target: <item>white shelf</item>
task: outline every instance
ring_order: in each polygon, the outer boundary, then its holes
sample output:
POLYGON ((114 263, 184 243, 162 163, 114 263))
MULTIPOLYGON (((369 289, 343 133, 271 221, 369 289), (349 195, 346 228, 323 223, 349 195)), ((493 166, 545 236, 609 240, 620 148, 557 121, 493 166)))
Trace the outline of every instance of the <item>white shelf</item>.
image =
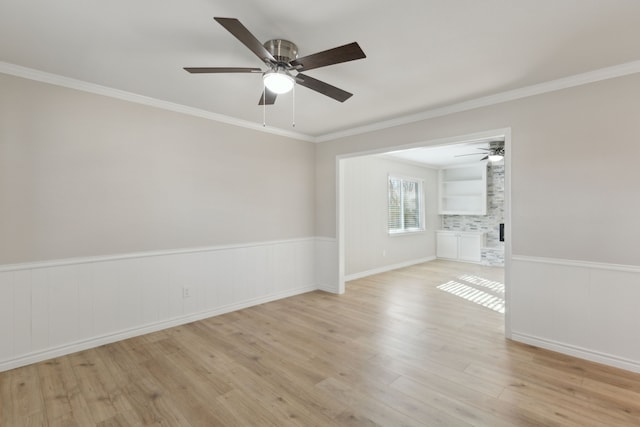
POLYGON ((462 215, 486 215, 487 201, 487 162, 479 162, 471 164, 451 166, 444 168, 439 171, 439 214, 462 215))

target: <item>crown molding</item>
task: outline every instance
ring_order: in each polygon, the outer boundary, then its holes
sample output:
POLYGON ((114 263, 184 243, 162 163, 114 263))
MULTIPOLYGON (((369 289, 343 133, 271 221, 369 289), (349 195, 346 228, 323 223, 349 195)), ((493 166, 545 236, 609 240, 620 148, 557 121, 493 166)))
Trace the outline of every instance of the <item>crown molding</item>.
POLYGON ((320 143, 417 122, 533 96, 633 74, 640 72, 640 60, 603 68, 538 84, 528 86, 421 112, 348 129, 316 136, 284 130, 191 107, 87 82, 0 61, 0 73, 6 74, 87 92, 163 109, 249 129, 309 142, 320 143))
POLYGON ((543 94, 605 80, 633 74, 640 72, 640 60, 630 62, 587 72, 538 84, 528 86, 442 107, 428 110, 422 112, 349 129, 337 132, 324 134, 315 138, 315 142, 326 142, 346 137, 362 134, 448 115, 537 95, 543 94))
POLYGON ((188 106, 141 95, 63 76, 0 61, 0 73, 11 75, 41 82, 69 88, 100 95, 180 113, 253 130, 277 135, 309 142, 315 142, 315 138, 305 134, 293 132, 227 116, 188 106))

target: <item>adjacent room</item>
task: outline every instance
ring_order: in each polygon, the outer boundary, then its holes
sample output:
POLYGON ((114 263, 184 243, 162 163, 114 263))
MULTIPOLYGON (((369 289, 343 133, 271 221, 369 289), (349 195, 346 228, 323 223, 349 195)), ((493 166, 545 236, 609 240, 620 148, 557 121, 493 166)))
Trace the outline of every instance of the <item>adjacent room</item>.
POLYGON ((504 269, 505 237, 505 135, 497 135, 477 140, 437 146, 427 146, 343 159, 341 169, 344 173, 339 190, 343 206, 340 219, 344 224, 344 274, 347 281, 408 266, 439 259, 478 264, 495 267, 491 273, 492 279, 483 279, 472 274, 459 276, 457 281, 443 284, 442 288, 458 295, 484 302, 504 314, 504 273, 497 272, 504 269))
POLYGON ((0 426, 414 425, 419 426, 636 426, 640 424, 640 256, 635 243, 640 237, 640 167, 640 122, 640 2, 630 0, 452 1, 274 1, 188 0, 177 3, 1 0, 0 5, 0 426))

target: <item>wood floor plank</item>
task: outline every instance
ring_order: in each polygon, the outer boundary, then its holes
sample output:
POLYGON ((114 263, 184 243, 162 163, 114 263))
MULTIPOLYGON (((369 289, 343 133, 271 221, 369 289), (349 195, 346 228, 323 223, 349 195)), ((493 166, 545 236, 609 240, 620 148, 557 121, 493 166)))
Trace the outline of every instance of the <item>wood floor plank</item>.
POLYGON ((131 418, 139 419, 143 426, 171 426, 190 427, 191 425, 178 408, 173 402, 173 398, 163 393, 162 388, 149 379, 142 376, 139 370, 137 373, 130 372, 132 376, 129 383, 123 387, 123 391, 129 398, 133 407, 133 411, 131 418))
POLYGON ((81 391, 71 363, 71 358, 64 357, 51 360, 37 365, 41 384, 47 418, 52 421, 74 420, 76 423, 90 425, 92 422, 92 417, 88 410, 88 406, 81 391))
POLYGON ((38 411, 29 414, 28 416, 24 417, 19 425, 21 427, 41 427, 49 425, 47 417, 46 411, 38 411))
POLYGON ((113 380, 112 376, 109 372, 100 356, 99 350, 95 349, 91 349, 67 356, 75 372, 80 391, 87 405, 90 409, 90 413, 93 420, 96 423, 115 417, 120 413, 130 411, 132 408, 122 390, 113 380))
POLYGON ((426 383, 431 382, 434 378, 439 381, 443 380, 457 387, 463 387, 491 397, 498 398, 507 384, 500 384, 493 381, 487 381, 470 374, 463 370, 456 370, 443 365, 433 363, 425 364, 415 360, 404 360, 398 357, 378 356, 372 360, 381 365, 385 366, 390 370, 406 377, 412 378, 422 383, 426 383))
POLYGON ((423 424, 400 411, 389 406, 384 402, 375 399, 351 386, 345 382, 332 377, 330 377, 318 384, 317 387, 322 388, 346 403, 350 410, 350 417, 357 419, 363 419, 380 426, 420 426, 423 424))
MULTIPOLYGON (((317 358, 312 360, 313 366, 328 373, 328 378, 337 378, 371 399, 376 400, 398 410, 413 419, 429 426, 467 426, 471 425, 459 418, 450 415, 446 412, 425 403, 415 397, 397 391, 390 385, 400 377, 398 373, 393 371, 389 365, 379 363, 375 359, 351 364, 347 364, 337 361, 324 360, 317 358)), ((345 412, 340 418, 344 418, 345 412)))
POLYGON ((640 375, 505 340, 503 314, 438 288, 442 284, 458 282, 499 295, 502 269, 445 261, 433 261, 348 282, 346 294, 335 295, 317 291, 257 306, 0 373, 0 426, 182 426, 186 427, 254 425, 267 426, 471 426, 640 426, 640 375))
POLYGON ((220 394, 216 392, 209 394, 205 384, 190 374, 185 374, 183 369, 177 367, 165 356, 161 355, 144 363, 140 369, 144 369, 145 375, 153 380, 153 382, 159 385, 162 393, 167 395, 180 413, 193 427, 216 425, 225 425, 224 420, 228 414, 217 405, 215 399, 220 394))
POLYGON ((37 365, 32 365, 20 369, 16 369, 0 374, 0 405, 3 407, 0 410, 0 426, 16 424, 16 420, 21 420, 22 423, 26 423, 30 416, 34 415, 38 418, 40 413, 46 411, 43 397, 41 380, 38 374, 37 365))
POLYGON ((527 424, 525 419, 520 417, 517 411, 508 410, 502 411, 497 410, 499 405, 496 399, 492 399, 479 393, 471 392, 460 387, 455 387, 455 391, 443 389, 443 382, 439 381, 435 383, 427 384, 420 383, 411 378, 402 376, 390 386, 411 396, 419 396, 421 401, 461 419, 472 425, 489 426, 500 426, 509 427, 515 425, 534 425, 533 423, 527 424))

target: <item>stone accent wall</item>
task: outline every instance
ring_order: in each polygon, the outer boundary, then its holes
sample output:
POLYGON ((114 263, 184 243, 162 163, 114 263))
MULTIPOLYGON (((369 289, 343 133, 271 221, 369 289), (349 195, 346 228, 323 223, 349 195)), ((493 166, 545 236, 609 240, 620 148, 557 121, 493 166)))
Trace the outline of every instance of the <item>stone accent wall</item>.
POLYGON ((486 247, 481 249, 481 264, 489 266, 504 266, 504 247, 498 247, 494 248, 486 247))
POLYGON ((504 161, 496 163, 488 163, 487 180, 487 215, 442 215, 442 229, 446 230, 465 231, 481 231, 486 232, 486 247, 492 249, 488 251, 483 251, 482 263, 489 265, 504 265, 504 242, 499 242, 499 224, 504 222, 504 210, 505 180, 504 171, 505 173, 504 161))

